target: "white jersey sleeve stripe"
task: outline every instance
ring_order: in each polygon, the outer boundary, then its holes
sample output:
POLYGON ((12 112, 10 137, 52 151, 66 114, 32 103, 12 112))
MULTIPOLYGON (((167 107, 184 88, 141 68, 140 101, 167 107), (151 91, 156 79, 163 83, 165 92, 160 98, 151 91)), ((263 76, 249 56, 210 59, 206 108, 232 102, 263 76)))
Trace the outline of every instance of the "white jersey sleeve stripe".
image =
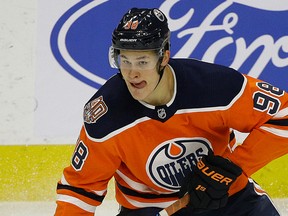
POLYGON ((61 180, 61 184, 64 185, 70 185, 67 181, 64 175, 62 175, 61 180))
POLYGON ((147 192, 155 192, 165 194, 170 194, 173 192, 161 192, 156 190, 152 190, 152 188, 148 187, 145 185, 134 181, 128 177, 118 170, 116 172, 119 176, 120 177, 134 190, 144 193, 147 192))
POLYGON ((283 117, 288 116, 288 107, 286 108, 285 108, 279 111, 273 118, 279 118, 283 117))
POLYGON ((171 205, 172 204, 177 201, 177 200, 165 202, 157 202, 153 203, 141 202, 134 200, 131 199, 124 195, 125 198, 129 203, 138 208, 152 207, 165 208, 171 205))
POLYGON ((57 200, 60 201, 69 203, 75 205, 84 210, 91 213, 95 213, 96 209, 96 206, 93 206, 86 203, 77 198, 71 196, 65 195, 57 195, 57 200))
POLYGON ((263 126, 259 128, 268 132, 278 136, 281 137, 288 138, 288 131, 286 130, 282 130, 270 127, 263 126))
MULTIPOLYGON (((97 191, 94 190, 93 192, 97 195, 99 196, 103 196, 107 191, 106 188, 105 190, 97 191)), ((61 184, 64 185, 70 185, 66 179, 64 175, 62 175, 61 180, 61 184)))

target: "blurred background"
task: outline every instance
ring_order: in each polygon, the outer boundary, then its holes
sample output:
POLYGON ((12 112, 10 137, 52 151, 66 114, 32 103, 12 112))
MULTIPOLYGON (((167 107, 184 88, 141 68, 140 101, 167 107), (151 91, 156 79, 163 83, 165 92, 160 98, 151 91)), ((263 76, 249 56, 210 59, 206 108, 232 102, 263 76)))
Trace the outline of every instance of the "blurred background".
MULTIPOLYGON (((108 49, 110 45, 111 33, 124 12, 133 7, 157 7, 166 13, 171 31, 172 57, 188 57, 230 66, 244 73, 259 78, 288 91, 288 23, 283 21, 288 19, 288 2, 283 0, 276 1, 269 0, 263 1, 261 6, 257 1, 182 0, 156 1, 123 0, 119 8, 117 0, 72 1, 0 0, 0 142, 0 211, 5 215, 40 215, 51 215, 54 211, 56 195, 56 185, 61 176, 63 168, 69 164, 82 122, 82 108, 85 103, 115 71, 110 68, 108 62, 108 49), (31 210, 23 214, 23 206, 31 206, 31 210)), ((283 213, 288 215, 288 189, 287 185, 288 169, 288 156, 283 156, 256 173, 253 177, 271 196, 283 213)), ((107 198, 107 205, 111 205, 113 198, 113 180, 107 198)), ((113 210, 104 207, 104 215, 115 215, 113 210)), ((242 142, 246 135, 238 132, 238 143, 242 142)), ((117 205, 113 202, 113 206, 117 209, 117 205)))

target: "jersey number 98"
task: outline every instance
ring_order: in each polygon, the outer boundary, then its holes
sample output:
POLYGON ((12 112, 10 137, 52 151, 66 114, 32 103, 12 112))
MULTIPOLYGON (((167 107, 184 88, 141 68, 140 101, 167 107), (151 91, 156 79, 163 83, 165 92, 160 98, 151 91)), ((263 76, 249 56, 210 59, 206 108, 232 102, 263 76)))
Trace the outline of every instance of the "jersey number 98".
POLYGON ((263 91, 258 91, 254 93, 253 97, 254 99, 254 108, 262 112, 266 111, 269 115, 273 115, 277 113, 280 107, 281 103, 279 99, 276 97, 279 97, 283 95, 284 93, 284 91, 271 85, 267 83, 262 82, 258 82, 260 83, 257 83, 258 88, 263 91))

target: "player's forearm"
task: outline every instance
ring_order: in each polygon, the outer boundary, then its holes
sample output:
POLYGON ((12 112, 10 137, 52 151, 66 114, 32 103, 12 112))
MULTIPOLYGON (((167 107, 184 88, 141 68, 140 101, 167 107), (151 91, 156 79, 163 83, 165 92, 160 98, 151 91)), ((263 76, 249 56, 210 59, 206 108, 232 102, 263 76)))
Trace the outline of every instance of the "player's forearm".
POLYGON ((229 153, 225 156, 236 163, 241 164, 241 169, 242 167, 244 173, 248 176, 250 176, 257 171, 273 160, 284 155, 288 153, 288 137, 283 136, 279 136, 265 130, 259 128, 253 130, 244 141, 243 144, 238 146, 233 153, 229 153))
POLYGON ((98 196, 94 193, 93 192, 89 192, 81 188, 68 185, 64 185, 60 183, 58 183, 57 190, 57 204, 56 215, 59 216, 68 216, 73 215, 71 216, 85 215, 89 216, 89 215, 93 216, 96 209, 96 206, 99 206, 104 198, 104 196, 98 196))

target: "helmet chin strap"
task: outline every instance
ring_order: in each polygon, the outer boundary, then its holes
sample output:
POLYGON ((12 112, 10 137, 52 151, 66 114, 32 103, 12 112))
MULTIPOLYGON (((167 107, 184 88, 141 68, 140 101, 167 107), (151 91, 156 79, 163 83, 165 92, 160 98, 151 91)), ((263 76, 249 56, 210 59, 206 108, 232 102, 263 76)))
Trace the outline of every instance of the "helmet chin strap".
POLYGON ((166 65, 162 67, 164 68, 161 69, 161 65, 160 63, 158 70, 158 74, 160 75, 159 78, 158 82, 154 89, 155 90, 158 86, 163 76, 166 65))

